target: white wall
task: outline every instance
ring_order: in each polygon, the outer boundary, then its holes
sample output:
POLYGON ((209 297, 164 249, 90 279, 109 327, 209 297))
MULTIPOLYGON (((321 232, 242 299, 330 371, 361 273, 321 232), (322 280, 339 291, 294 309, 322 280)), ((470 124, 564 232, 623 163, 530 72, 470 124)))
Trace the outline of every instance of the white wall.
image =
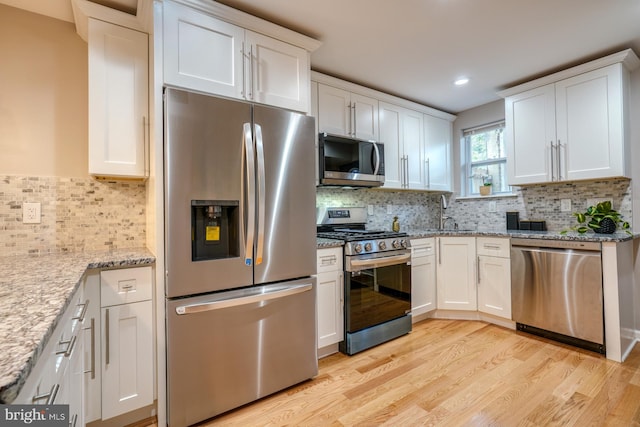
POLYGON ((74 24, 47 17, 0 4, 0 92, 0 174, 36 176, 88 177, 87 154, 88 117, 87 112, 87 46, 76 33, 74 24))

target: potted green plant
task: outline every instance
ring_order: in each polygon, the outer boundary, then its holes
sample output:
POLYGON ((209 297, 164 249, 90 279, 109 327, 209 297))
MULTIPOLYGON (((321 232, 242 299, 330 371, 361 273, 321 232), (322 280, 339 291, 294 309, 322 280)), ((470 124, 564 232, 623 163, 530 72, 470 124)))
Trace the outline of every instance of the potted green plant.
POLYGON ((596 233, 609 234, 615 232, 617 228, 621 228, 631 235, 632 234, 629 230, 630 224, 622 219, 622 215, 612 208, 611 201, 603 201, 587 208, 586 212, 576 212, 573 214, 579 224, 572 227, 568 230, 564 230, 560 233, 565 234, 570 230, 576 231, 581 234, 585 233, 591 229, 596 233))
POLYGON ((490 175, 484 175, 483 178, 483 185, 479 187, 480 194, 483 196, 489 195, 491 194, 492 186, 492 176, 490 175))

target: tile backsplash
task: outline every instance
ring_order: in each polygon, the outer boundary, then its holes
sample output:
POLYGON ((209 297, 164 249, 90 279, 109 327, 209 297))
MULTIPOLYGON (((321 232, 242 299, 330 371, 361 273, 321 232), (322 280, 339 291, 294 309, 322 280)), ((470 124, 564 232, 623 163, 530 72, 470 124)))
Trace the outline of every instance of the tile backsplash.
MULTIPOLYGON (((506 197, 452 198, 444 215, 453 218, 446 223, 446 228, 453 228, 455 222, 463 229, 484 230, 506 230, 505 212, 510 211, 518 211, 521 220, 545 220, 549 231, 560 231, 576 224, 573 212, 586 210, 588 203, 602 199, 611 200, 614 208, 622 214, 623 219, 632 223, 632 193, 631 180, 624 179, 605 180, 549 184, 521 187, 514 187, 514 196, 506 197), (564 198, 571 200, 571 211, 561 212, 561 202, 564 198)), ((375 189, 364 189, 354 190, 325 187, 317 188, 316 206, 373 206, 373 215, 368 216, 367 228, 375 229, 391 229, 392 217, 398 215, 402 230, 437 228, 438 224, 440 194, 411 191, 394 191, 375 189), (391 206, 391 214, 387 213, 387 206, 391 206)))
POLYGON ((92 178, 32 177, 24 176, 1 176, 0 184, 0 256, 27 255, 94 250, 141 247, 145 246, 146 213, 145 215, 146 194, 145 183, 137 181, 105 181, 92 178), (42 215, 40 224, 22 224, 22 206, 24 202, 40 202, 42 215))

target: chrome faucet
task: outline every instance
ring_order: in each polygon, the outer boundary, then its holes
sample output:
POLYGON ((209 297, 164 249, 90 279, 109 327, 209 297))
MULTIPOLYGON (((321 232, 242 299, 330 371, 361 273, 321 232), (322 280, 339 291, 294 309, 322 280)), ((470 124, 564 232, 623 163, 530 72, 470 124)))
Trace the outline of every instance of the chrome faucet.
POLYGON ((444 194, 442 194, 440 198, 440 207, 439 226, 439 230, 444 230, 444 227, 447 220, 451 219, 451 217, 447 216, 444 215, 444 211, 447 209, 448 205, 446 198, 444 194))

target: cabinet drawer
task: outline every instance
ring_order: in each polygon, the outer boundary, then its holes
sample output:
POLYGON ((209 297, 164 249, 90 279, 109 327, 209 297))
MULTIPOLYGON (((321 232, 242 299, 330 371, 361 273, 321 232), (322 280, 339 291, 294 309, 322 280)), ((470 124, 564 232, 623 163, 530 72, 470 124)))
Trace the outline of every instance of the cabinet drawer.
POLYGON ((100 274, 101 286, 101 307, 105 307, 109 306, 148 300, 152 298, 152 267, 137 267, 132 268, 102 271, 100 274))
POLYGON ((510 240, 507 238, 493 238, 477 237, 477 255, 483 255, 507 258, 510 258, 510 240))
POLYGON ((342 246, 337 248, 319 249, 317 252, 317 273, 329 272, 332 271, 341 271, 343 268, 343 250, 342 246))
POLYGON ((435 238, 426 238, 422 239, 411 239, 412 260, 416 258, 429 256, 435 254, 435 238))

